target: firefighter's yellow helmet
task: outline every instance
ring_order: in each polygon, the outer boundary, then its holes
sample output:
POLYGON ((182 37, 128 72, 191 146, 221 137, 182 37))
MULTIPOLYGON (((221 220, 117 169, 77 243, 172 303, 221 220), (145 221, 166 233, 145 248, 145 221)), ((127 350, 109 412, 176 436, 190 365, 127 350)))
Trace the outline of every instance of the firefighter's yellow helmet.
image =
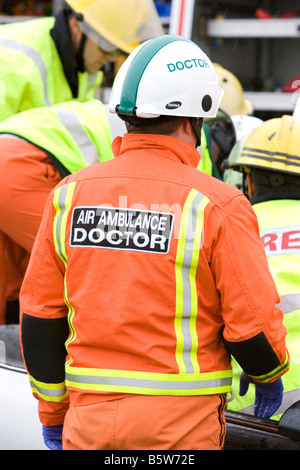
POLYGON ((300 123, 296 122, 292 116, 285 115, 280 118, 275 118, 268 120, 252 131, 245 142, 240 154, 235 161, 229 162, 229 167, 241 171, 248 171, 246 169, 257 168, 279 172, 300 175, 300 123))
POLYGON ((135 47, 146 40, 162 35, 164 32, 153 0, 68 0, 66 2, 73 11, 81 16, 80 25, 84 33, 88 36, 97 34, 97 40, 100 48, 107 52, 109 52, 115 49, 119 49, 127 53, 131 53, 135 47))
POLYGON ((248 115, 252 114, 253 110, 253 106, 252 102, 248 99, 244 97, 244 92, 242 86, 240 82, 234 74, 229 71, 218 64, 214 64, 215 69, 218 76, 220 85, 224 92, 222 100, 220 104, 220 108, 224 110, 229 116, 236 115, 248 115))

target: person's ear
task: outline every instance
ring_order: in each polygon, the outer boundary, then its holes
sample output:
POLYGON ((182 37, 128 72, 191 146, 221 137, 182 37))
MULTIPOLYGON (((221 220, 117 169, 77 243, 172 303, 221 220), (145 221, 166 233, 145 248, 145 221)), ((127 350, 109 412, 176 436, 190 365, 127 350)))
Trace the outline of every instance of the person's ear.
POLYGON ((71 40, 73 47, 77 50, 80 44, 81 39, 83 34, 80 28, 79 24, 77 20, 74 16, 72 16, 69 21, 69 25, 71 34, 71 40))
POLYGON ((256 191, 255 184, 253 177, 251 174, 246 174, 246 178, 248 189, 248 195, 250 198, 254 196, 256 191))

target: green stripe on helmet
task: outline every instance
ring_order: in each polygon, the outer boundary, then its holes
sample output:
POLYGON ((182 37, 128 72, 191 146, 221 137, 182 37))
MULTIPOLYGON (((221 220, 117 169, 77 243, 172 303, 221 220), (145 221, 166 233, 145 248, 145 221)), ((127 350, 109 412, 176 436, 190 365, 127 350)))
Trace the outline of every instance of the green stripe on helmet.
POLYGON ((122 89, 120 103, 117 109, 117 113, 123 114, 134 115, 134 110, 136 105, 136 101, 139 84, 143 75, 143 74, 149 63, 159 50, 168 44, 175 41, 184 41, 191 42, 187 39, 176 35, 164 35, 151 40, 145 43, 144 45, 136 55, 132 61, 125 77, 122 89))

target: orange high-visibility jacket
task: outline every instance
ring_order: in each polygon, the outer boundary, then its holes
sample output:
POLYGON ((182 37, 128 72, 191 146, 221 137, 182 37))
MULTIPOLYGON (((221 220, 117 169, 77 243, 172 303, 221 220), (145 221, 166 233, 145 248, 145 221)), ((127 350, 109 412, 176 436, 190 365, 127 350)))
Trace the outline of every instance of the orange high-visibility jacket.
POLYGON ((73 404, 85 404, 111 398, 111 394, 184 395, 209 395, 229 392, 231 387, 230 352, 234 355, 246 372, 262 383, 272 381, 288 370, 288 357, 285 345, 286 331, 282 324, 282 312, 275 306, 279 299, 259 236, 257 221, 249 202, 237 189, 195 169, 199 160, 199 153, 190 145, 174 137, 129 134, 114 142, 115 160, 93 165, 66 178, 58 185, 49 198, 21 292, 21 340, 25 362, 34 393, 40 400, 40 418, 46 424, 59 424, 67 394, 73 404), (49 419, 50 410, 56 410, 49 419))

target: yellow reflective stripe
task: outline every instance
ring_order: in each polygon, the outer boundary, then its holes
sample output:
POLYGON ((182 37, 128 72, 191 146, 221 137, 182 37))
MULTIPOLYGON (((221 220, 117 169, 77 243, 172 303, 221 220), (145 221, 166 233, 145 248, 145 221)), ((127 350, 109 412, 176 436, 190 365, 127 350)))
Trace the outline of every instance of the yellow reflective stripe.
POLYGON ((68 353, 70 359, 69 359, 68 363, 72 362, 72 358, 69 352, 69 344, 74 341, 77 335, 76 336, 76 331, 73 324, 74 311, 73 307, 69 301, 67 291, 67 279, 65 274, 64 283, 64 298, 65 302, 68 307, 69 310, 68 315, 68 320, 70 333, 69 338, 65 343, 65 346, 68 353))
MULTIPOLYGON (((61 187, 54 191, 53 203, 56 213, 53 223, 53 237, 56 251, 64 263, 65 267, 67 266, 67 256, 65 247, 67 218, 70 211, 73 196, 75 188, 76 182, 72 182, 61 187)), ((72 322, 74 314, 73 308, 68 299, 67 288, 67 277, 65 274, 64 279, 64 300, 69 309, 68 320, 71 334, 66 344, 66 348, 68 352, 68 345, 76 338, 76 333, 72 322)))
POLYGON ((196 273, 198 264, 199 254, 201 248, 204 216, 204 212, 205 208, 210 201, 207 197, 192 188, 189 194, 183 209, 180 228, 175 266, 176 288, 176 311, 174 323, 177 341, 176 350, 176 359, 180 373, 199 373, 200 371, 197 359, 198 343, 198 338, 196 328, 196 323, 198 312, 198 305, 196 283, 196 273))
POLYGON ((53 224, 53 235, 55 246, 56 251, 66 266, 67 260, 67 256, 65 246, 66 225, 69 212, 76 183, 74 182, 65 185, 61 187, 54 191, 53 203, 56 213, 53 224))
POLYGON ((293 155, 286 153, 278 152, 272 152, 261 149, 251 148, 245 146, 241 154, 241 158, 240 162, 242 166, 248 163, 252 165, 257 165, 261 166, 261 161, 264 161, 265 163, 269 163, 270 168, 279 170, 281 169, 285 171, 288 169, 291 172, 299 173, 300 161, 300 157, 297 155, 293 155))
POLYGON ((126 393, 154 395, 175 395, 180 396, 212 394, 229 392, 231 387, 231 378, 232 374, 231 370, 205 373, 189 374, 171 374, 151 373, 123 370, 95 369, 88 369, 66 366, 66 386, 76 388, 83 390, 126 393))
POLYGON ((56 384, 52 384, 41 382, 36 380, 31 376, 29 376, 30 383, 32 392, 38 394, 38 396, 47 401, 55 402, 59 402, 63 400, 68 396, 68 392, 65 385, 65 382, 60 383, 56 384))
POLYGON ((287 371, 290 365, 288 354, 285 361, 285 362, 272 371, 267 374, 259 376, 251 376, 254 380, 260 383, 267 383, 275 380, 280 377, 283 373, 287 371))

